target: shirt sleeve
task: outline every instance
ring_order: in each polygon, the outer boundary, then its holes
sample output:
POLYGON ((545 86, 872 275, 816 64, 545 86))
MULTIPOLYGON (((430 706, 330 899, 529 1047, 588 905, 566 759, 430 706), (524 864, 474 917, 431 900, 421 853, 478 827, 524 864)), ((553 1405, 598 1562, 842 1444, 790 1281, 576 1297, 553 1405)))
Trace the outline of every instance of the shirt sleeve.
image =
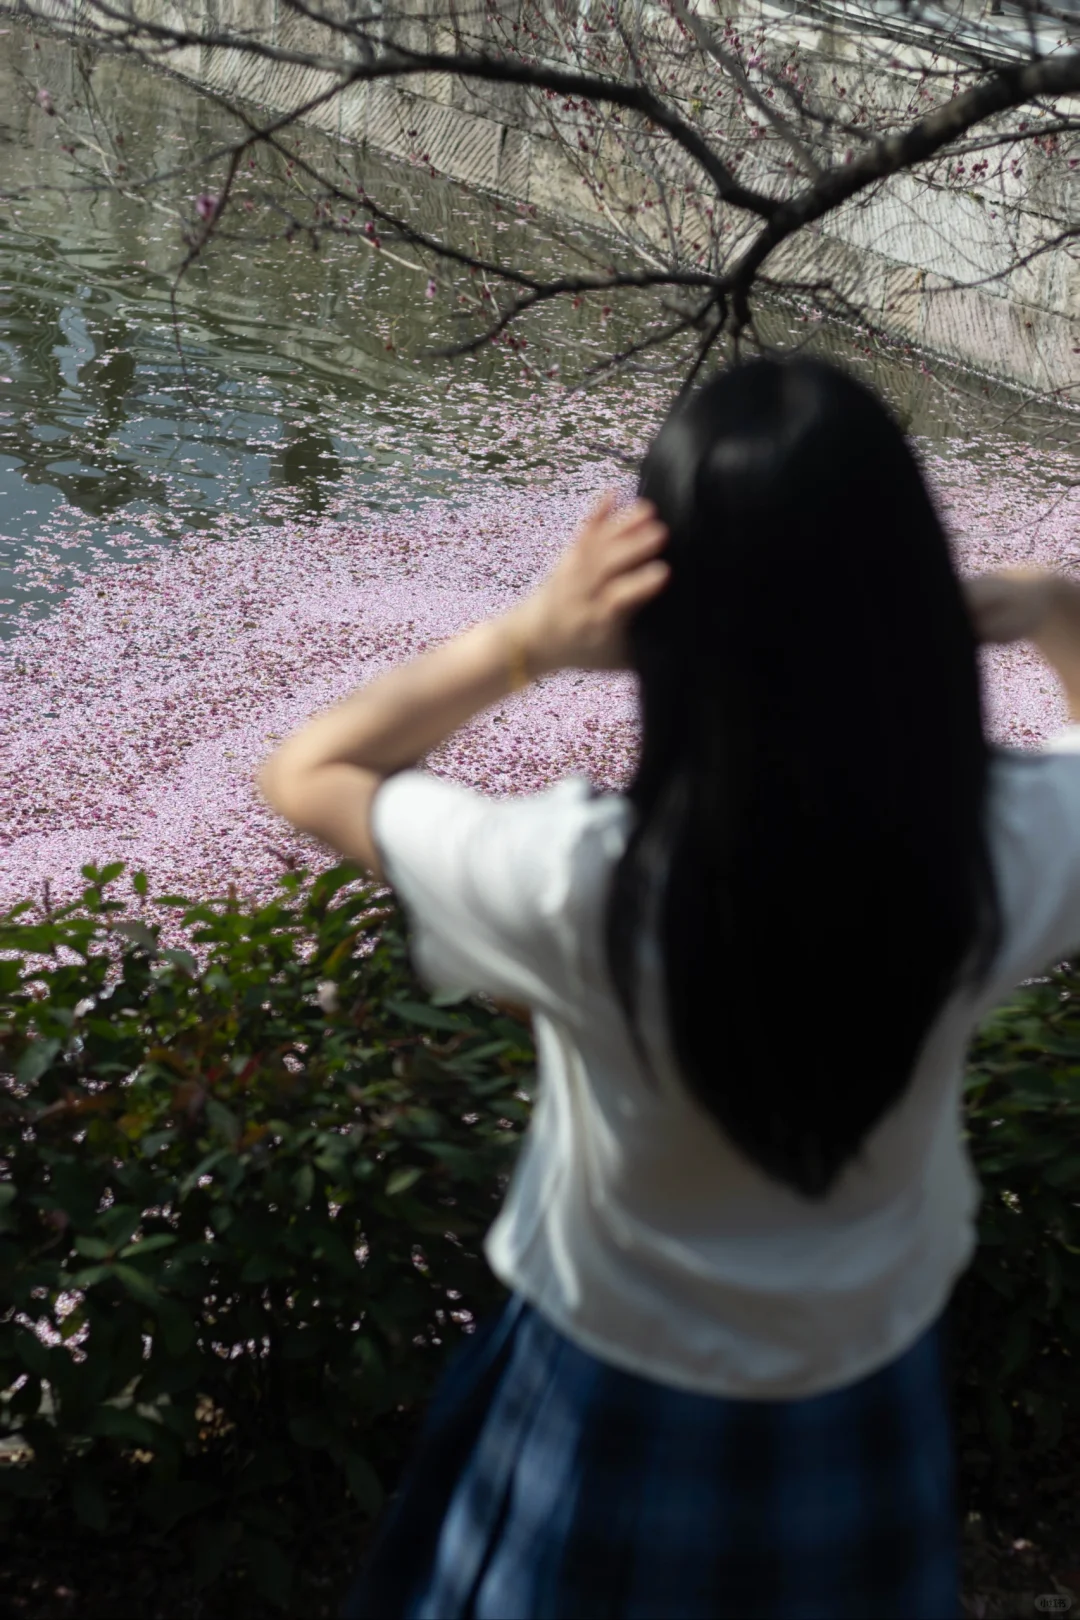
POLYGON ((428 988, 466 994, 480 991, 559 1016, 573 998, 576 943, 570 909, 575 849, 589 814, 589 785, 585 778, 568 778, 545 792, 500 800, 417 770, 405 770, 387 779, 375 794, 371 825, 384 870, 409 920, 413 963, 428 988))
POLYGON ((1080 754, 1080 724, 1075 724, 1064 729, 1045 744, 1042 751, 1052 753, 1080 754))
POLYGON ((1016 762, 1013 789, 1003 823, 999 823, 1004 859, 999 870, 1006 915, 1010 924, 1001 963, 1005 978, 1016 984, 1075 953, 1080 946, 1080 725, 1069 727, 1043 745, 1036 757, 1016 762))

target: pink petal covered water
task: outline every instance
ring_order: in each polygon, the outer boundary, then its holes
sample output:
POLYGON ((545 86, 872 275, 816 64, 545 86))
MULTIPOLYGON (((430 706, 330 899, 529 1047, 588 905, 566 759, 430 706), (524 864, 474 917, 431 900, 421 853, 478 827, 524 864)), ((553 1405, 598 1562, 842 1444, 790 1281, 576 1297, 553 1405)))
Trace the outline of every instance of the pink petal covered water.
MULTIPOLYGON (((56 903, 75 898, 84 886, 80 865, 120 858, 150 874, 151 893, 180 892, 195 899, 222 894, 231 880, 250 899, 269 899, 286 855, 319 869, 335 858, 315 842, 296 835, 262 804, 252 778, 277 739, 378 672, 510 604, 551 566, 597 491, 626 479, 612 463, 579 463, 523 489, 488 485, 453 501, 431 501, 404 515, 324 519, 188 539, 174 549, 131 541, 127 560, 103 565, 61 595, 52 615, 36 623, 21 622, 0 649, 0 909, 40 895, 47 879, 56 903)), ((496 795, 534 791, 571 772, 585 772, 604 788, 625 783, 637 745, 632 677, 563 672, 492 708, 429 758, 430 768, 496 795)), ((1057 565, 1073 559, 1080 502, 1065 465, 1023 457, 1014 445, 980 449, 977 463, 959 443, 949 456, 925 460, 954 536, 958 564, 964 573, 1013 563, 1057 565)), ((1027 648, 1007 648, 984 654, 988 725, 996 741, 1028 748, 1053 733, 1067 718, 1056 681, 1027 648)), ((32 561, 42 583, 63 573, 61 547, 32 561)), ((179 941, 174 914, 167 912, 164 942, 179 941)))

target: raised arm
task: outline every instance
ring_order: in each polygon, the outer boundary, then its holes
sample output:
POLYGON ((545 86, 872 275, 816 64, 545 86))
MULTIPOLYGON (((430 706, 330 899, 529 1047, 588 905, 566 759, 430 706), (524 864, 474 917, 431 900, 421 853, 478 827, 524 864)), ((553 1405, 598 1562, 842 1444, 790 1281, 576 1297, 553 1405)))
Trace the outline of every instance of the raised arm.
POLYGON ((1029 640, 1057 674, 1064 688, 1072 720, 1080 723, 1080 585, 1050 570, 1014 569, 980 576, 965 582, 965 592, 978 640, 992 644, 1029 640))
POLYGON ((315 835, 339 853, 359 862, 377 877, 384 877, 370 829, 374 795, 387 777, 415 763, 484 708, 530 679, 566 667, 623 668, 623 637, 628 617, 665 584, 669 567, 657 556, 668 537, 651 504, 641 501, 617 512, 613 496, 606 496, 581 526, 576 538, 544 581, 514 607, 375 679, 289 737, 261 767, 257 783, 267 803, 299 830, 315 835))

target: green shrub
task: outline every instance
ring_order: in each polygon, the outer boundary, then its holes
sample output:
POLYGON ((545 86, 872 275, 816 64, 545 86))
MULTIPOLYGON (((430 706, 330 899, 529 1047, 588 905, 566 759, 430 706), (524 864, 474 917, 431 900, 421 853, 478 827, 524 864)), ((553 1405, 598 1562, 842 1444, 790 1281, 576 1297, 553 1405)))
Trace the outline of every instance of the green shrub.
MULTIPOLYGON (((0 922, 0 1236, 0 1425, 24 1450, 0 1468, 0 1511, 11 1532, 49 1522, 145 1547, 181 1547, 197 1586, 246 1570, 267 1603, 287 1604, 294 1564, 311 1560, 311 1537, 374 1519, 411 1448, 417 1418, 467 1316, 493 1311, 502 1295, 479 1250, 498 1207, 527 1112, 534 1051, 525 1027, 482 1000, 452 1002, 423 993, 409 969, 400 914, 345 864, 321 875, 285 874, 282 897, 259 910, 173 898, 206 960, 160 947, 158 933, 113 896, 123 864, 93 869, 81 902, 33 923, 19 906, 0 922)), ((984 1025, 973 1045, 964 1101, 971 1151, 984 1187, 979 1250, 954 1303, 957 1418, 964 1490, 975 1491, 1017 1466, 1037 1466, 1080 1433, 1080 969, 1071 965, 1021 992, 984 1025)))
POLYGON ((33 923, 18 906, 0 925, 0 1189, 0 1390, 13 1390, 0 1418, 27 1445, 21 1459, 0 1468, 0 1511, 10 1523, 75 1520, 90 1530, 184 1539, 197 1583, 213 1582, 227 1564, 246 1566, 267 1601, 286 1603, 298 1542, 339 1504, 356 1520, 376 1515, 445 1355, 463 1333, 460 1312, 487 1314, 502 1297, 478 1246, 501 1201, 514 1144, 525 1121, 533 1052, 527 1029, 491 1006, 433 1000, 420 992, 408 965, 400 919, 346 864, 318 877, 286 873, 282 898, 247 914, 231 901, 193 906, 177 897, 206 965, 181 950, 158 949, 159 934, 109 895, 123 864, 86 872, 84 901, 33 923))
POLYGON ((982 1480, 992 1492, 1019 1469, 1046 1470, 1049 1458, 1080 1439, 1080 965, 1070 962, 1036 984, 1026 986, 984 1023, 971 1048, 965 1087, 965 1113, 969 1148, 983 1187, 978 1249, 972 1265, 957 1287, 954 1305, 957 1428, 965 1483, 972 1489, 982 1480))

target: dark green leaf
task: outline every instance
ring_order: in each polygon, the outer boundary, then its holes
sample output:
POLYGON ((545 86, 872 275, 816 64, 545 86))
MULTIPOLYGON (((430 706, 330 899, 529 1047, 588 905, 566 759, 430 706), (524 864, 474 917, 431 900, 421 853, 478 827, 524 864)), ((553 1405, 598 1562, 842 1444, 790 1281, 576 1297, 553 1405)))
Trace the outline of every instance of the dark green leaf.
POLYGON ((138 1240, 126 1246, 121 1252, 121 1259, 127 1259, 133 1256, 144 1257, 156 1251, 176 1244, 177 1240, 174 1234, 158 1233, 138 1240))
POLYGON ((1030 1322, 1026 1316, 1016 1316, 1010 1321, 1003 1346, 1001 1368, 1001 1377, 1006 1378, 1028 1357, 1030 1345, 1030 1322))
POLYGON ((142 1137, 138 1145, 142 1156, 146 1158, 152 1158, 164 1148, 176 1140, 177 1132, 175 1128, 168 1128, 163 1130, 149 1133, 142 1137))
POLYGON ((423 1173, 422 1169, 414 1166, 400 1168, 392 1172, 387 1181, 386 1188, 388 1196, 394 1196, 407 1190, 419 1180, 423 1173))
POLYGON ((293 1565, 274 1540, 247 1534, 241 1540, 241 1554, 246 1563, 253 1583, 262 1597, 276 1608, 284 1609, 288 1607, 293 1575, 293 1565))
POLYGON ((131 1407, 121 1407, 110 1405, 103 1405, 98 1408, 88 1425, 88 1432, 95 1435, 129 1441, 144 1447, 152 1447, 160 1437, 159 1427, 140 1415, 131 1407))
POLYGON ((206 1110, 207 1116, 219 1135, 224 1136, 231 1146, 235 1146, 241 1134, 241 1127, 236 1115, 217 1099, 212 1098, 207 1101, 206 1110))
POLYGON ((41 1378, 49 1379, 54 1354, 49 1347, 42 1342, 32 1330, 20 1324, 15 1339, 15 1350, 21 1364, 30 1372, 41 1378))
POLYGON ((1072 1186, 1080 1193, 1080 1154, 1069 1154, 1052 1165, 1044 1171, 1044 1178, 1051 1186, 1058 1187, 1072 1186))
POLYGON ((142 1210, 126 1203, 118 1203, 102 1213, 98 1221, 99 1229, 115 1251, 127 1244, 138 1229, 142 1221, 142 1210))
POLYGON ((81 1236, 75 1239, 74 1247, 77 1253, 88 1259, 95 1260, 104 1260, 114 1253, 112 1244, 104 1239, 91 1236, 81 1236))
POLYGON ((132 944, 140 947, 153 954, 157 953, 157 939, 151 927, 141 920, 142 919, 119 919, 114 925, 114 931, 132 944))
POLYGON ((168 1531, 178 1522, 221 1501, 223 1493, 221 1487, 205 1481, 189 1480, 175 1480, 153 1485, 140 1494, 139 1507, 163 1531, 168 1531))
POLYGON ((13 1068, 16 1082, 21 1085, 31 1085, 41 1077, 51 1065, 62 1049, 63 1042, 57 1038, 34 1039, 13 1068))
POLYGON ((162 1297, 157 1307, 159 1329, 164 1343, 170 1355, 177 1358, 185 1356, 196 1341, 196 1327, 189 1311, 176 1301, 162 1297))
POLYGON ((289 1430, 292 1437, 299 1445, 315 1449, 330 1449, 337 1439, 337 1429, 335 1423, 326 1414, 311 1412, 298 1412, 290 1419, 289 1430))
POLYGON ((362 1511, 372 1517, 381 1511, 384 1500, 384 1491, 378 1476, 367 1459, 355 1451, 350 1451, 345 1460, 345 1469, 350 1491, 362 1511))
POLYGON ((72 1500, 77 1520, 92 1531, 102 1533, 107 1530, 109 1521, 109 1506, 104 1493, 102 1481, 88 1471, 82 1471, 74 1479, 72 1485, 72 1500))
MULTIPOLYGON (((171 963, 193 978, 198 975, 198 964, 194 956, 186 950, 181 948, 164 948, 158 953, 162 959, 171 963)), ((158 903, 170 903, 170 900, 163 900, 158 903)))
POLYGON ((436 1030, 448 1032, 459 1032, 463 1026, 463 1021, 427 1004, 406 1000, 391 999, 386 1000, 385 1006, 387 1010, 405 1021, 436 1030))
POLYGON ((255 1284, 264 1282, 274 1277, 286 1274, 288 1267, 283 1257, 273 1252, 258 1252, 248 1257, 241 1268, 240 1275, 241 1282, 255 1284))
POLYGON ((140 1303, 155 1309, 159 1306, 161 1297, 151 1281, 138 1269, 126 1263, 118 1262, 110 1269, 132 1297, 140 1303))
POLYGON ((216 1582, 224 1571, 238 1534, 238 1527, 235 1520, 221 1518, 204 1520, 196 1528, 194 1546, 193 1580, 197 1589, 202 1590, 216 1582))
POLYGON ((113 1268, 108 1265, 100 1265, 73 1272, 67 1280, 72 1288, 80 1290, 90 1289, 103 1280, 113 1276, 113 1268))

